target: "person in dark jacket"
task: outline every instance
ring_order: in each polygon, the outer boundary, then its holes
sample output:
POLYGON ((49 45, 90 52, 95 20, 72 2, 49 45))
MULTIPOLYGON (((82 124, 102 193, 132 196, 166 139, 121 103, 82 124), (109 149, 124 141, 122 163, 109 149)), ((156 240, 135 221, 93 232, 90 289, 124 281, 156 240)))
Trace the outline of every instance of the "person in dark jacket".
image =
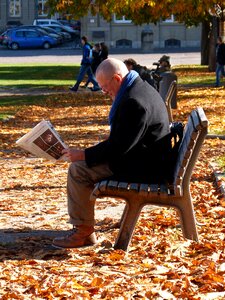
POLYGON ((220 79, 221 75, 224 76, 225 76, 225 72, 224 68, 225 62, 225 44, 223 42, 221 37, 220 36, 217 38, 216 55, 216 82, 215 86, 218 87, 220 86, 220 79))
POLYGON ((77 78, 76 83, 74 86, 69 88, 71 91, 76 92, 77 92, 78 89, 80 84, 82 81, 86 73, 88 76, 88 81, 92 83, 93 85, 92 91, 96 91, 100 90, 100 88, 91 68, 92 58, 92 48, 88 41, 87 37, 83 36, 81 39, 81 42, 83 46, 83 53, 80 70, 77 78))
POLYGON ((132 70, 136 71, 143 80, 145 80, 154 87, 155 87, 155 83, 153 77, 151 75, 150 70, 146 69, 148 68, 144 66, 142 66, 135 61, 135 60, 131 58, 127 58, 129 59, 124 60, 124 62, 127 67, 129 71, 132 70))
POLYGON ((72 162, 69 167, 67 184, 68 206, 68 212, 70 217, 70 221, 74 226, 73 232, 66 236, 54 239, 53 244, 55 247, 66 248, 74 248, 86 245, 93 245, 96 241, 94 230, 94 203, 89 199, 95 183, 108 177, 112 177, 116 179, 137 182, 155 183, 164 182, 167 176, 167 169, 169 154, 171 148, 169 120, 165 104, 157 91, 146 82, 141 79, 137 72, 133 70, 129 72, 126 66, 122 61, 112 58, 108 58, 101 63, 96 72, 96 77, 103 91, 111 97, 113 102, 109 115, 109 122, 110 128, 109 137, 105 140, 95 145, 84 150, 70 149, 63 150, 64 155, 72 162))
POLYGON ((171 69, 170 61, 170 57, 166 55, 164 55, 159 59, 158 63, 159 61, 159 65, 157 70, 155 71, 159 74, 170 71, 171 69))
POLYGON ((100 45, 100 53, 99 51, 100 60, 101 62, 106 59, 108 58, 108 49, 107 45, 103 42, 101 42, 100 45))

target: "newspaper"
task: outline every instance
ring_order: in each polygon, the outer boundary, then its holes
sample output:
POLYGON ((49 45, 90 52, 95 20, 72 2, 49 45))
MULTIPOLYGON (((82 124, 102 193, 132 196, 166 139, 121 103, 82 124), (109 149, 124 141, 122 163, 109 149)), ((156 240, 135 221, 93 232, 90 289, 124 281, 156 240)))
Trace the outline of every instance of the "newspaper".
POLYGON ((16 141, 17 145, 38 157, 56 161, 57 160, 64 160, 62 153, 62 150, 68 148, 58 133, 54 128, 50 121, 43 120, 39 123, 29 132, 16 141))

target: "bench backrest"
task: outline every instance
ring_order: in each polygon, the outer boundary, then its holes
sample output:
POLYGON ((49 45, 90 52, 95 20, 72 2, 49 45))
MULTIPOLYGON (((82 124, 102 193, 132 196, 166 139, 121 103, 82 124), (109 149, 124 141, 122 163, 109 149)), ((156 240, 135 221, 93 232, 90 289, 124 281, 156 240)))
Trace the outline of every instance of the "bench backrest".
POLYGON ((173 98, 175 91, 176 93, 177 87, 177 81, 175 80, 173 80, 170 85, 165 98, 165 102, 169 118, 170 123, 171 122, 173 121, 171 105, 171 102, 173 98))
POLYGON ((174 176, 175 194, 182 194, 184 190, 189 189, 189 184, 191 175, 195 162, 196 161, 200 151, 200 149, 207 133, 208 127, 208 121, 206 117, 203 109, 200 107, 192 111, 188 119, 188 122, 185 127, 182 141, 179 148, 177 160, 175 166, 174 176))

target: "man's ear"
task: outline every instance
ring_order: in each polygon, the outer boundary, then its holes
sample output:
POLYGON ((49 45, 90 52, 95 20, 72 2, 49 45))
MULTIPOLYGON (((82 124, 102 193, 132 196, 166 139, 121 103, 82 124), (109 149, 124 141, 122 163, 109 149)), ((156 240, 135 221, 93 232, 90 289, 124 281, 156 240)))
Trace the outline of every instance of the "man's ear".
POLYGON ((121 75, 117 74, 114 74, 114 78, 117 79, 115 80, 121 83, 123 79, 121 75))

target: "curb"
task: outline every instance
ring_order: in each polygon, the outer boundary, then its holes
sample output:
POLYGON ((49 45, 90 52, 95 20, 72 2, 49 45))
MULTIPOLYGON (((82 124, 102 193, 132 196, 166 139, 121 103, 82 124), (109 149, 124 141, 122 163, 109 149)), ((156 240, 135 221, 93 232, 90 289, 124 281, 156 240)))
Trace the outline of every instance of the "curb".
POLYGON ((225 201, 225 174, 224 172, 220 172, 217 167, 217 164, 215 163, 210 163, 210 166, 213 172, 213 175, 216 181, 216 184, 222 195, 222 197, 225 201))
POLYGON ((225 173, 222 173, 214 172, 214 176, 216 180, 217 185, 220 190, 222 194, 222 197, 225 201, 225 183, 224 179, 225 177, 225 173))
POLYGON ((221 135, 207 134, 206 137, 206 139, 216 139, 219 138, 217 139, 225 140, 225 135, 221 135))

